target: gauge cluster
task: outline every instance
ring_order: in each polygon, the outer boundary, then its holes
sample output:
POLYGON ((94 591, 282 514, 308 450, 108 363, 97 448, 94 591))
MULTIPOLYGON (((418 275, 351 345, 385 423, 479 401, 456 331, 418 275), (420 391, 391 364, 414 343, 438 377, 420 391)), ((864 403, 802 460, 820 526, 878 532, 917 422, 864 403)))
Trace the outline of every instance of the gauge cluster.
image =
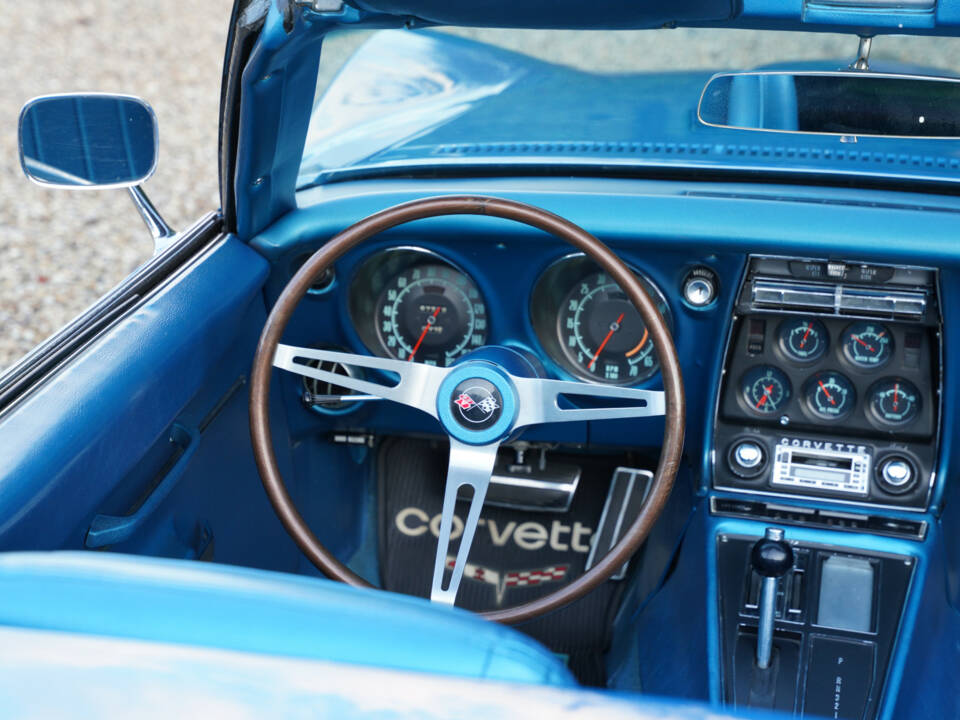
MULTIPOLYGON (((486 303, 475 280, 447 259, 421 248, 400 247, 374 253, 360 265, 350 285, 348 305, 351 322, 362 342, 376 355, 446 367, 467 353, 497 339, 492 334, 486 303)), ((530 298, 530 320, 537 340, 545 351, 543 356, 568 375, 591 382, 625 385, 640 383, 656 375, 660 367, 649 332, 631 302, 615 283, 592 262, 582 255, 570 255, 550 264, 533 286, 530 298)), ((653 283, 638 273, 639 277, 669 324, 671 315, 666 300, 653 283)))
POLYGON ((752 261, 741 293, 727 351, 715 433, 715 486, 766 493, 812 495, 852 502, 923 508, 927 500, 937 450, 940 382, 939 322, 934 271, 913 271, 908 287, 877 288, 841 281, 798 284, 792 275, 796 262, 765 259, 752 261), (891 312, 888 299, 908 292, 923 301, 918 312, 891 312), (834 303, 846 293, 863 304, 866 311, 846 311, 837 303, 827 313, 814 305, 820 297, 834 303))
POLYGON ((759 314, 748 316, 739 322, 737 344, 743 351, 733 355, 729 371, 738 380, 736 398, 726 398, 723 407, 726 416, 776 423, 779 427, 827 427, 842 424, 846 431, 892 434, 902 437, 929 437, 933 431, 930 378, 931 348, 925 328, 902 324, 797 315, 759 314))

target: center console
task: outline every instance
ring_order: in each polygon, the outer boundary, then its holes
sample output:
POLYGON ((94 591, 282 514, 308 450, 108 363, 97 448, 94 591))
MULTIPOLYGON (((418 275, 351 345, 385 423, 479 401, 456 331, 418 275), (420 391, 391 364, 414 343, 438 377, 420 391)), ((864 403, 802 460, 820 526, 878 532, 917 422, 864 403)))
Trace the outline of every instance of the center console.
POLYGON ((929 506, 937 464, 942 391, 941 324, 937 270, 821 259, 751 256, 738 297, 725 355, 714 429, 711 515, 759 520, 758 537, 721 531, 715 536, 723 696, 729 706, 776 708, 796 715, 867 719, 877 716, 916 562, 915 556, 862 549, 884 545, 880 542, 845 546, 842 533, 810 533, 808 529, 847 531, 922 541, 928 529, 923 514, 929 506), (804 543, 791 538, 790 525, 803 527, 804 543))
POLYGON ((714 486, 719 489, 785 497, 816 497, 843 504, 925 510, 934 479, 940 404, 940 322, 935 270, 802 259, 753 257, 737 302, 736 313, 725 357, 724 376, 717 411, 714 442, 714 486))

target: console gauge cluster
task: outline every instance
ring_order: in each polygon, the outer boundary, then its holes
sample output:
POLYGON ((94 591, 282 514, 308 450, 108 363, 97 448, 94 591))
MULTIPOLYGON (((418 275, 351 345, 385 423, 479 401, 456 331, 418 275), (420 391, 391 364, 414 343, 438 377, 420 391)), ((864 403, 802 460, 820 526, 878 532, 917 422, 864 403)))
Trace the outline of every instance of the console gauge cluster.
POLYGON ((848 502, 915 508, 926 507, 937 450, 940 389, 940 323, 935 270, 780 258, 751 258, 725 357, 724 379, 717 410, 714 477, 715 487, 785 495, 810 495, 848 502))

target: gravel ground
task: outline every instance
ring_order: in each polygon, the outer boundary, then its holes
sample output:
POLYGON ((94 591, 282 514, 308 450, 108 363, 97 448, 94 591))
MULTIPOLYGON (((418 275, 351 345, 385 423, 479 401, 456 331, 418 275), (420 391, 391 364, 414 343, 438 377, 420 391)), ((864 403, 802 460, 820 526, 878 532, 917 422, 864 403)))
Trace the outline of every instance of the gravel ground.
POLYGON ((17 148, 17 121, 21 105, 33 96, 50 93, 95 90, 138 94, 154 106, 160 126, 160 157, 157 173, 144 187, 169 223, 179 230, 218 205, 216 152, 220 78, 232 0, 147 2, 34 0, 26 3, 5 2, 0 18, 0 67, 5 68, 0 80, 0 369, 4 368, 77 315, 150 256, 154 245, 125 191, 63 191, 45 189, 28 181, 20 171, 17 148))
MULTIPOLYGON (((172 226, 182 228, 218 204, 216 147, 220 76, 231 0, 169 0, 161 4, 101 0, 77 1, 35 0, 29 3, 8 3, 0 17, 0 64, 5 70, 0 81, 0 371, 85 309, 150 255, 153 243, 124 191, 67 192, 44 189, 27 181, 19 170, 16 127, 20 106, 34 95, 81 90, 125 92, 140 95, 153 105, 159 118, 161 149, 157 173, 144 187, 172 226)), ((496 31, 496 43, 517 51, 595 71, 710 68, 731 69, 799 59, 851 57, 857 41, 849 36, 690 30, 635 33, 496 31)), ((951 39, 882 38, 874 43, 874 55, 949 68, 960 68, 960 41, 951 39)), ((360 32, 327 49, 332 68, 364 38, 360 32)), ((457 30, 461 34, 490 41, 490 30, 457 30)))

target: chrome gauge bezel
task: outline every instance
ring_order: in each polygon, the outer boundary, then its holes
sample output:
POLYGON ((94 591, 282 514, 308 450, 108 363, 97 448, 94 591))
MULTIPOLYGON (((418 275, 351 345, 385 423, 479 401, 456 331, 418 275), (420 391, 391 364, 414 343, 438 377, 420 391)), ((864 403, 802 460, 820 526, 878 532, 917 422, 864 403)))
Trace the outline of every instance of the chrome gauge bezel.
POLYGON ((352 326, 363 344, 372 352, 380 357, 391 358, 399 357, 388 346, 379 324, 378 309, 384 292, 392 281, 399 275, 418 266, 441 265, 467 278, 479 294, 479 301, 484 307, 483 314, 487 324, 484 330, 484 343, 489 336, 490 327, 486 301, 477 282, 469 273, 447 258, 433 251, 417 246, 396 246, 375 251, 361 262, 351 277, 348 296, 348 313, 352 326))
MULTIPOLYGON (((629 386, 643 384, 659 374, 659 363, 646 375, 617 382, 605 380, 585 371, 569 356, 564 347, 562 337, 562 302, 572 287, 585 278, 603 270, 596 263, 581 253, 572 253, 556 259, 541 272, 531 291, 529 309, 529 315, 536 338, 548 358, 564 372, 577 379, 598 384, 629 386)), ((629 267, 650 293, 657 305, 662 308, 665 320, 672 333, 673 325, 671 308, 663 292, 649 277, 628 262, 629 267)))

